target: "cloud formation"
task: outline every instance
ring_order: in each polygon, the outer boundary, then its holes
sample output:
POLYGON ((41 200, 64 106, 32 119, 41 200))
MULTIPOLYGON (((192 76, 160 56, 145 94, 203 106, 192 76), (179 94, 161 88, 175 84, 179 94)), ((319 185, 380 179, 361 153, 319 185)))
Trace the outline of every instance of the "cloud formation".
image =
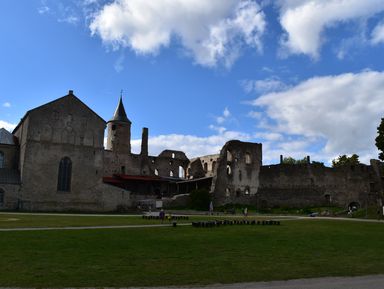
POLYGON ((6 121, 0 120, 0 128, 4 128, 9 131, 11 132, 16 126, 16 124, 13 124, 6 121))
POLYGON ((191 0, 116 0, 104 6, 94 17, 90 25, 92 34, 100 36, 104 43, 111 45, 115 48, 128 47, 139 54, 157 54, 160 49, 171 45, 172 40, 179 42, 185 49, 186 53, 192 57, 196 63, 204 66, 211 67, 222 64, 229 68, 238 57, 243 46, 248 46, 261 51, 262 47, 261 38, 265 30, 266 25, 265 16, 257 2, 250 0, 191 0))
MULTIPOLYGON (((225 131, 225 132, 205 137, 201 137, 190 135, 185 135, 175 134, 154 136, 149 138, 149 150, 152 155, 158 155, 162 151, 166 149, 175 149, 184 151, 189 158, 211 154, 217 154, 223 146, 228 140, 237 139, 244 141, 250 140, 251 138, 250 134, 234 131, 225 131)), ((131 144, 133 152, 140 152, 141 140, 132 140, 131 144)))
POLYGON ((286 0, 280 2, 281 6, 280 15, 280 22, 286 33, 282 41, 283 47, 291 54, 305 54, 317 59, 319 55, 320 46, 326 41, 322 35, 325 29, 332 27, 338 24, 353 20, 371 17, 380 12, 384 11, 384 1, 380 0, 371 0, 367 1, 355 0, 314 0, 310 1, 304 0, 286 0))
POLYGON ((376 129, 381 119, 384 115, 384 72, 365 71, 356 74, 349 73, 333 76, 315 77, 304 81, 286 91, 266 94, 254 100, 253 105, 259 108, 263 108, 267 117, 272 120, 269 125, 270 130, 275 132, 303 138, 309 151, 311 145, 317 145, 323 141, 324 147, 318 151, 323 158, 332 157, 342 154, 349 154, 356 153, 367 159, 377 157, 377 151, 375 145, 376 129))
POLYGON ((384 22, 381 22, 376 26, 372 32, 372 37, 371 41, 373 45, 374 44, 384 43, 384 22))

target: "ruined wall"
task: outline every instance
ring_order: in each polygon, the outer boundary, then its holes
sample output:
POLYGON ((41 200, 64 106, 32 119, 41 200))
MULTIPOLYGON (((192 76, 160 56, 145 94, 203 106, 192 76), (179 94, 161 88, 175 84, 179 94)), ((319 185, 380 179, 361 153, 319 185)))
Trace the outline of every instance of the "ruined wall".
POLYGON ((150 156, 139 154, 119 154, 109 151, 105 151, 104 158, 104 176, 110 176, 114 174, 139 175, 159 176, 164 177, 185 178, 185 172, 189 161, 183 152, 171 150, 165 150, 158 156, 150 156))
POLYGON ((320 206, 337 206, 346 207, 353 202, 357 202, 362 207, 374 197, 371 193, 372 174, 372 170, 370 166, 363 165, 332 168, 317 164, 300 164, 294 165, 280 164, 261 167, 260 176, 260 186, 257 195, 257 205, 261 207, 278 207, 276 206, 291 207, 320 206))
MULTIPOLYGON (((206 177, 211 177, 213 176, 216 169, 217 162, 219 157, 219 154, 213 154, 215 155, 211 155, 201 156, 198 158, 200 161, 206 177)), ((191 161, 193 161, 192 159, 191 161)))
POLYGON ((242 142, 237 140, 232 140, 225 144, 220 153, 216 170, 213 177, 211 191, 213 193, 215 205, 222 205, 228 203, 247 203, 252 202, 259 186, 259 174, 262 161, 262 145, 257 143, 242 142))

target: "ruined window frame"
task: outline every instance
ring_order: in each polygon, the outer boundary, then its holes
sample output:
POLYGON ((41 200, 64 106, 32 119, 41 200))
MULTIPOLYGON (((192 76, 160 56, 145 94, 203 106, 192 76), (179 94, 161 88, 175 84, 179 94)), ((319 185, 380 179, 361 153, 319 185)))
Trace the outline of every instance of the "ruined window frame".
POLYGON ((245 155, 245 163, 248 165, 252 163, 252 161, 251 154, 248 152, 246 152, 245 155))

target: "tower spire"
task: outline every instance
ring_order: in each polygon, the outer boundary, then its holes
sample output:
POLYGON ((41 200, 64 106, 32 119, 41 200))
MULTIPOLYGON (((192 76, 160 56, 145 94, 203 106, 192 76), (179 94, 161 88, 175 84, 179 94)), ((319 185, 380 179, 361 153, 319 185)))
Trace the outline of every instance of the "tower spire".
POLYGON ((121 90, 119 101, 118 105, 113 116, 113 118, 109 121, 114 121, 127 122, 131 123, 131 122, 128 118, 126 114, 122 99, 122 96, 123 90, 121 90))

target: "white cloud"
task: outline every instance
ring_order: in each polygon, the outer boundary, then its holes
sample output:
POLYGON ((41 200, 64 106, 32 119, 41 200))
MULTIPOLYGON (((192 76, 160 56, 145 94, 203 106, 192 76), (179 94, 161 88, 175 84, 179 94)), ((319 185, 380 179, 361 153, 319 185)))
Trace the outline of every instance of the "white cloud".
POLYGON ((216 123, 220 125, 227 121, 230 118, 231 114, 228 108, 226 107, 223 112, 222 115, 216 117, 216 123))
POLYGON ((16 126, 16 124, 13 124, 6 121, 0 120, 0 128, 4 128, 9 131, 11 132, 16 126))
POLYGON ((115 71, 119 73, 124 70, 124 64, 125 58, 124 54, 121 54, 117 59, 114 64, 114 67, 115 71))
POLYGON ((9 102, 5 102, 4 104, 3 102, 3 107, 10 108, 11 107, 11 103, 9 102))
MULTIPOLYGON (((154 136, 149 138, 149 150, 151 155, 158 155, 162 151, 166 149, 172 149, 184 151, 189 158, 211 154, 217 154, 226 142, 233 139, 237 139, 246 141, 251 139, 250 135, 241 132, 231 131, 226 131, 220 134, 205 137, 201 137, 190 135, 183 135, 175 134, 154 136)), ((132 150, 135 152, 140 152, 141 140, 132 140, 132 150)))
POLYGON ((286 34, 282 42, 284 48, 286 48, 288 53, 297 54, 307 54, 314 58, 318 58, 321 45, 325 42, 325 37, 322 35, 325 29, 347 21, 355 20, 363 18, 367 18, 384 11, 384 1, 380 0, 371 0, 367 1, 355 0, 314 0, 310 1, 304 0, 281 0, 280 22, 286 34))
POLYGON ((262 47, 261 39, 266 25, 264 13, 260 11, 260 7, 255 1, 249 0, 157 0, 116 0, 106 5, 96 13, 90 26, 92 34, 100 36, 104 43, 109 44, 116 48, 127 46, 139 54, 157 54, 162 47, 168 47, 173 39, 177 39, 185 49, 187 54, 191 55, 197 64, 212 67, 220 63, 229 68, 240 54, 241 47, 246 45, 261 51, 262 47))
POLYGON ((381 22, 376 26, 372 32, 372 37, 371 41, 373 45, 374 44, 384 43, 384 22, 381 22))
POLYGON ((329 158, 342 154, 349 154, 356 153, 362 156, 374 158, 378 156, 374 140, 377 134, 376 128, 384 114, 384 72, 365 71, 357 74, 350 73, 333 76, 315 77, 302 82, 294 87, 282 92, 266 94, 253 101, 253 105, 264 108, 267 115, 274 122, 269 126, 272 131, 298 137, 306 142, 307 146, 295 147, 290 144, 293 154, 296 150, 303 151, 315 151, 311 147, 323 142, 325 146, 319 150, 318 156, 329 158))
POLYGON ((280 91, 286 89, 288 86, 278 78, 276 77, 273 77, 262 80, 243 80, 241 83, 244 90, 247 93, 255 92, 260 93, 265 93, 275 91, 280 91))

